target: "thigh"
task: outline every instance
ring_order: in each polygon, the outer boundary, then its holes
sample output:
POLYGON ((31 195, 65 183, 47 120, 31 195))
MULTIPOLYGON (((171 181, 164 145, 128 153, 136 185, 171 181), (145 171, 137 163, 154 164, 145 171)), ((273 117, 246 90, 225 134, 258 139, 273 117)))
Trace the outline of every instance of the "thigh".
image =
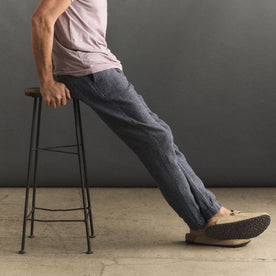
POLYGON ((139 156, 143 163, 150 167, 153 158, 163 159, 169 164, 169 158, 174 158, 173 142, 171 133, 152 117, 148 110, 148 108, 140 95, 136 91, 133 85, 128 81, 126 77, 122 72, 115 70, 108 69, 103 71, 82 77, 62 76, 59 80, 65 83, 68 87, 72 95, 91 107, 108 126, 113 131, 139 156))
MULTIPOLYGON (((135 101, 139 102, 139 105, 143 105, 144 109, 143 112, 147 112, 159 125, 165 128, 168 132, 172 133, 172 131, 169 125, 163 120, 159 117, 157 113, 153 112, 152 110, 145 101, 142 95, 136 92, 135 87, 128 81, 126 76, 124 74, 120 69, 115 68, 116 71, 120 73, 120 77, 119 77, 122 82, 126 84, 122 85, 123 88, 122 91, 128 92, 128 96, 133 96, 135 97, 135 101)), ((96 82, 98 81, 97 78, 97 74, 96 77, 96 82)), ((112 88, 111 90, 111 96, 112 94, 112 88)))
POLYGON ((121 118, 123 117, 134 125, 142 127, 158 127, 159 125, 149 112, 148 107, 145 103, 141 95, 137 93, 133 84, 129 82, 127 78, 123 72, 118 68, 112 68, 110 69, 104 70, 93 74, 91 77, 91 89, 96 90, 98 95, 97 99, 102 106, 105 112, 113 112, 116 110, 121 112, 121 118), (106 109, 110 109, 109 111, 106 109))
POLYGON ((139 132, 150 132, 158 135, 158 132, 163 130, 159 123, 154 119, 148 111, 148 108, 142 98, 142 96, 137 93, 133 85, 128 80, 122 71, 118 68, 111 68, 96 73, 78 77, 67 75, 60 75, 56 77, 56 80, 64 83, 68 88, 72 96, 77 98, 90 106, 109 126, 111 128, 118 133, 121 132, 139 132))

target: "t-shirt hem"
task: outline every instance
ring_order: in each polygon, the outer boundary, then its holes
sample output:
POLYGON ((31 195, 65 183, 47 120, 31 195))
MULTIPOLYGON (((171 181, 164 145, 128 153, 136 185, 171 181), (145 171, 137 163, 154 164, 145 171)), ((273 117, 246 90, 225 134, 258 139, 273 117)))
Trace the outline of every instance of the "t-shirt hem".
POLYGON ((122 65, 118 64, 117 65, 113 64, 105 64, 101 65, 97 65, 96 67, 93 67, 81 70, 70 70, 72 71, 67 70, 65 71, 57 70, 53 72, 53 75, 66 75, 79 76, 83 76, 85 75, 97 73, 97 72, 102 71, 108 69, 114 68, 118 68, 123 71, 123 69, 122 65))

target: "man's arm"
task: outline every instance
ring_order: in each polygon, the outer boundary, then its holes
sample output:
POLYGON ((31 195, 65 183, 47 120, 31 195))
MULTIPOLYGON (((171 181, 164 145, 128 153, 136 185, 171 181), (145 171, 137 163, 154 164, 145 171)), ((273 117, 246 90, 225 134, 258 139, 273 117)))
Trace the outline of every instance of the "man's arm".
POLYGON ((31 18, 31 41, 33 54, 40 85, 40 90, 46 105, 55 108, 58 106, 66 104, 66 97, 70 100, 70 93, 67 87, 62 83, 55 81, 53 76, 52 55, 53 43, 54 29, 54 25, 58 17, 69 7, 73 0, 41 0, 31 18))

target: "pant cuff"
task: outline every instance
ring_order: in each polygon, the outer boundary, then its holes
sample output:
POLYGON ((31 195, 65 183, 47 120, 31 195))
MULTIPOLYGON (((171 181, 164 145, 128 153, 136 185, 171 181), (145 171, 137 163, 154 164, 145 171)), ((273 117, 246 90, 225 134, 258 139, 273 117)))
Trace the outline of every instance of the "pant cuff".
POLYGON ((217 213, 218 213, 222 206, 223 206, 220 202, 216 201, 213 204, 213 206, 206 210, 202 211, 202 213, 204 216, 206 220, 208 220, 212 217, 217 213))

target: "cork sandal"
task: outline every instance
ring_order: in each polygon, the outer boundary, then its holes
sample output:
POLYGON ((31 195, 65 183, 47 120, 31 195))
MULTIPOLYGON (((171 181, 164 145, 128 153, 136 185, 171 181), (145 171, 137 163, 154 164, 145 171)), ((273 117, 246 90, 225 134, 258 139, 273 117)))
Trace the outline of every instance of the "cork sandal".
POLYGON ((208 237, 205 233, 200 235, 192 235, 191 233, 187 233, 186 236, 186 243, 200 245, 212 246, 227 247, 233 248, 240 247, 247 245, 251 240, 249 239, 234 239, 224 240, 216 239, 208 237))
POLYGON ((205 232, 208 237, 222 240, 239 239, 249 239, 257 236, 264 232, 270 223, 271 220, 270 215, 264 212, 254 213, 242 213, 238 210, 231 210, 231 213, 228 214, 215 221, 208 222, 206 226, 206 232, 205 232))

